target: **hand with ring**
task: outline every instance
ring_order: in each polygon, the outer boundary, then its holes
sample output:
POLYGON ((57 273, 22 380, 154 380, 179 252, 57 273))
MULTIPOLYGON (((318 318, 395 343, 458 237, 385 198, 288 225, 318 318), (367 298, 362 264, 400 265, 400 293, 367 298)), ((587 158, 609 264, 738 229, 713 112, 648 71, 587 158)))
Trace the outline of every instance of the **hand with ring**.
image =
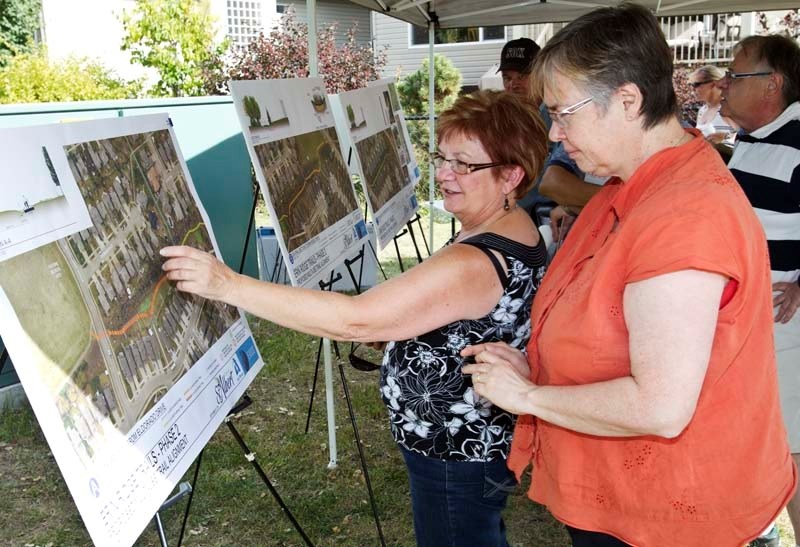
POLYGON ((517 414, 526 414, 528 406, 527 401, 528 395, 538 387, 527 379, 529 374, 529 369, 526 357, 522 352, 503 343, 489 343, 464 348, 460 354, 465 357, 475 356, 475 363, 463 367, 462 371, 467 374, 471 374, 473 379, 473 388, 477 394, 488 399, 494 404, 510 412, 517 414))

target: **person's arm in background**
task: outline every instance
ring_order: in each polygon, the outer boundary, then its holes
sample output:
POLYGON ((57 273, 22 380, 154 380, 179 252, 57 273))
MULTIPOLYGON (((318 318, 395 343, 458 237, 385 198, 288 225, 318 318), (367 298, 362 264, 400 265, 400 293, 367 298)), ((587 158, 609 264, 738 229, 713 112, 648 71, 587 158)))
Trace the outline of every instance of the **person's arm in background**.
POLYGON ((565 151, 560 141, 552 151, 544 167, 544 171, 539 188, 539 192, 562 206, 568 206, 580 209, 587 203, 592 196, 598 192, 601 187, 584 181, 584 173, 580 171, 565 151))
POLYGON ((540 186, 540 193, 548 197, 560 205, 582 208, 602 187, 598 185, 585 182, 563 167, 559 165, 551 165, 545 172, 542 178, 540 186))

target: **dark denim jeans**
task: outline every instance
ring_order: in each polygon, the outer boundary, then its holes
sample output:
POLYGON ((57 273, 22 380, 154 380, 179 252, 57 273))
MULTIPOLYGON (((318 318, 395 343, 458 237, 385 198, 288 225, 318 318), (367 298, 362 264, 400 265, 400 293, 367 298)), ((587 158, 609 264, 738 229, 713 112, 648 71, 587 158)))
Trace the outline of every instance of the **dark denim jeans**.
POLYGON ((588 531, 566 526, 567 530, 571 537, 573 547, 630 547, 628 544, 610 535, 598 532, 588 531))
POLYGON ((501 513, 505 506, 508 494, 516 485, 516 480, 511 472, 507 469, 505 460, 489 462, 469 462, 447 461, 424 456, 400 447, 406 463, 410 483, 416 540, 419 547, 507 547, 504 524, 501 513))

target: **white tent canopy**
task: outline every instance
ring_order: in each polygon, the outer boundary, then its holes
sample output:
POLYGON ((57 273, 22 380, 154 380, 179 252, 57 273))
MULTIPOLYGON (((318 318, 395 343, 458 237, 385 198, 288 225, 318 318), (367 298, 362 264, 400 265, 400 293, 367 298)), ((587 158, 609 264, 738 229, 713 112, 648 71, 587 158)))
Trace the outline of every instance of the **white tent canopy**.
MULTIPOLYGON (((350 0, 351 2, 419 26, 427 27, 431 21, 438 28, 447 28, 501 25, 513 25, 569 21, 596 8, 619 5, 617 0, 581 1, 577 0, 350 0)), ((640 4, 649 8, 658 16, 672 16, 755 11, 786 10, 800 7, 798 0, 636 0, 640 4)))

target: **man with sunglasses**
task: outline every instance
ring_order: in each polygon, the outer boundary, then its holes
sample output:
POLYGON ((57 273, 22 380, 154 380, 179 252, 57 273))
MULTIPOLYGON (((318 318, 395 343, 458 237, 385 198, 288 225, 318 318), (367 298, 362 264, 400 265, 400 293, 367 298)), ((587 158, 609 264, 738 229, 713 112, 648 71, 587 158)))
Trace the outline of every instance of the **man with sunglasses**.
MULTIPOLYGON (((781 406, 793 459, 800 466, 800 316, 797 312, 800 302, 800 164, 800 50, 794 39, 776 36, 751 36, 741 41, 734 49, 734 58, 724 78, 716 83, 722 92, 721 114, 730 118, 741 127, 739 140, 729 163, 729 167, 753 206, 767 236, 773 286, 774 328, 781 406)), ((800 495, 796 491, 787 507, 796 538, 800 533, 800 495)), ((779 546, 780 542, 776 527, 772 527, 749 545, 755 546, 779 546)))

